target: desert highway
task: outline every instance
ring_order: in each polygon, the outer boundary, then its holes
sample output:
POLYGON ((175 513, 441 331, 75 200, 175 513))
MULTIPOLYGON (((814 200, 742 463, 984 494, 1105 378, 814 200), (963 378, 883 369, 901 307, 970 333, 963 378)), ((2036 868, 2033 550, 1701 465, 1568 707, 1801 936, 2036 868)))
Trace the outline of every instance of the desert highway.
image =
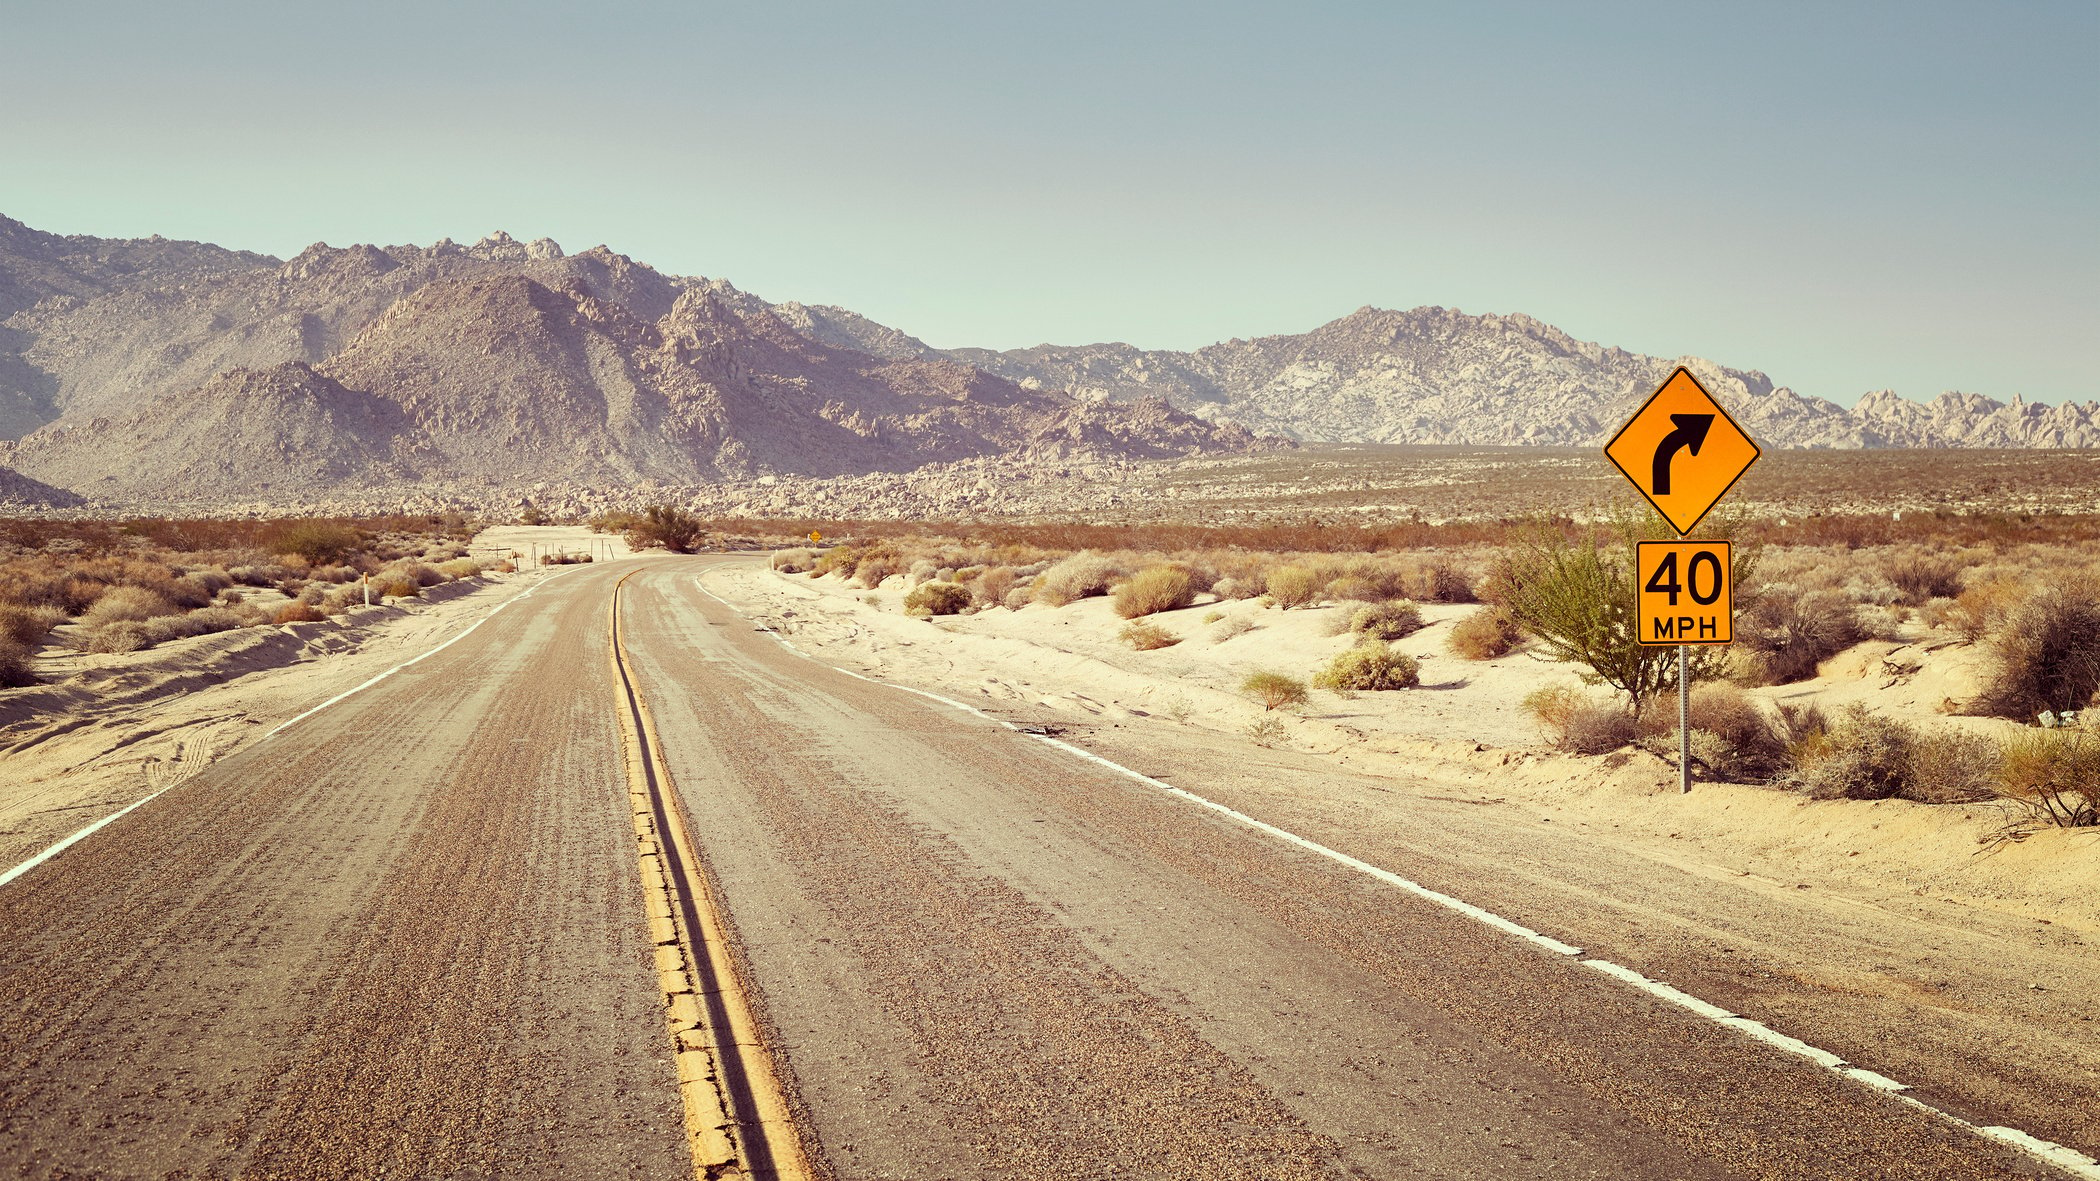
MULTIPOLYGON (((2066 1176, 2030 1155, 1352 866, 1003 725, 806 659, 699 587, 700 558, 625 562, 553 575, 455 644, 254 743, 0 888, 0 1175, 53 1178, 679 1178, 699 1175, 864 1178, 1978 1178, 2066 1176)), ((1466 881, 1424 882, 1464 898, 1466 881)))

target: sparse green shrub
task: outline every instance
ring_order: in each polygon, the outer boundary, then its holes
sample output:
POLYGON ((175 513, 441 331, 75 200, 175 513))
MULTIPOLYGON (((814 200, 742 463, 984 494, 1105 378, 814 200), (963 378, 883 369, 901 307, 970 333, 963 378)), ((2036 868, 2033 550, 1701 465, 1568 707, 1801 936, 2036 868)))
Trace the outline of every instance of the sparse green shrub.
POLYGON ((1447 648, 1454 654, 1468 660, 1482 661, 1496 659, 1514 650, 1521 640, 1521 629, 1505 607, 1488 604, 1457 622, 1447 638, 1447 648))
POLYGON ((1812 677, 1821 662, 1866 638, 1857 606, 1842 594, 1830 591, 1812 591, 1800 595, 1776 587, 1756 596, 1738 618, 1735 637, 1747 679, 1756 684, 1784 684, 1812 677))
POLYGON ((1268 710, 1304 704, 1309 700, 1307 686, 1303 681, 1280 672, 1261 670, 1250 674, 1242 681, 1241 690, 1268 710))
POLYGON ((2043 712, 2085 709, 2100 688, 2100 589, 2090 582, 2075 580, 2042 587, 2003 611, 1983 641, 1988 663, 1983 690, 1976 704, 1981 713, 2030 721, 2043 712))
POLYGON ((1196 595, 1194 574, 1187 566, 1177 563, 1165 563, 1145 568, 1118 583, 1113 590, 1114 609, 1119 616, 1128 619, 1186 607, 1192 604, 1196 595))
POLYGON ((1355 610, 1349 617, 1349 630, 1361 636, 1384 640, 1397 640, 1420 630, 1425 625, 1420 610, 1414 603, 1404 600, 1368 604, 1355 610))
POLYGON ((272 617, 272 622, 279 625, 308 622, 319 622, 327 617, 318 607, 303 601, 295 601, 279 607, 272 617))
POLYGON ((2061 827, 2088 827, 2100 824, 2100 737, 2083 728, 2022 731, 2003 746, 1994 788, 1999 796, 2022 810, 2030 822, 2061 827))
POLYGON ((1268 597, 1279 607, 1285 610, 1307 606, 1317 601, 1323 588, 1318 574, 1308 567, 1300 565, 1286 565, 1270 569, 1266 579, 1268 597))
POLYGON ((533 527, 543 526, 549 523, 549 518, 545 512, 536 506, 527 504, 520 512, 518 516, 518 524, 533 527))
POLYGON ((924 610, 931 615, 945 616, 958 614, 971 605, 972 597, 968 588, 952 582, 929 581, 921 584, 909 592, 903 601, 907 611, 924 610))
POLYGON ((1172 646, 1181 642, 1181 637, 1154 623, 1143 621, 1133 621, 1120 630, 1119 638, 1138 650, 1154 650, 1172 646))
POLYGON ((1093 551, 1082 551, 1053 564, 1036 579, 1035 600, 1054 607, 1061 607, 1083 598, 1105 595, 1113 582, 1122 572, 1118 564, 1093 551))
POLYGON ((815 565, 816 554, 811 548, 800 547, 775 552, 771 557, 770 564, 771 569, 785 573, 806 573, 815 565))
POLYGON ((630 548, 636 550, 660 548, 676 554, 692 553, 701 540, 704 532, 699 520, 684 510, 672 505, 652 504, 644 508, 641 517, 629 522, 623 532, 624 539, 630 548))
POLYGON ((1355 647, 1336 655, 1327 667, 1314 677, 1314 686, 1333 690, 1378 691, 1408 688, 1419 684, 1419 669, 1416 661, 1410 656, 1393 648, 1384 640, 1369 638, 1355 647))

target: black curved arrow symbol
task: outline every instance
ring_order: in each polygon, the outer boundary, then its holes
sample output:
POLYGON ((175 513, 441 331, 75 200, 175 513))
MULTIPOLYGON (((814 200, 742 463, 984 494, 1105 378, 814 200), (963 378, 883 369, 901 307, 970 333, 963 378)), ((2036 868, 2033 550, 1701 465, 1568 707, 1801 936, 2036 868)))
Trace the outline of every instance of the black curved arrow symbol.
POLYGON ((1694 457, 1698 454, 1715 418, 1713 414, 1671 414, 1671 419, 1676 429, 1660 439, 1653 461, 1651 485, 1654 495, 1669 495, 1671 490, 1670 467, 1675 454, 1681 449, 1688 449, 1694 457))

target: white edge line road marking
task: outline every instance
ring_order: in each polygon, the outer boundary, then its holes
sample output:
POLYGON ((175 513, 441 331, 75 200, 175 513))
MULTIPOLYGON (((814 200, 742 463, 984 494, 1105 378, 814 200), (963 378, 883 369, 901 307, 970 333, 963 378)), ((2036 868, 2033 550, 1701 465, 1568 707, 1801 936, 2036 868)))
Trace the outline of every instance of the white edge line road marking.
MULTIPOLYGON (((1782 1033, 1611 961, 1581 958, 1582 949, 1554 939, 1515 922, 1208 799, 1047 735, 1035 734, 960 701, 906 685, 886 681, 828 663, 799 648, 770 626, 761 625, 785 650, 846 676, 916 695, 958 709, 1218 813, 1245 826, 1327 858, 1557 954, 1578 958, 1578 962, 1689 1012, 1742 1033, 1766 1045, 1799 1056, 1830 1071, 1941 1118, 1982 1137, 2019 1149, 2076 1177, 2100 1181, 2100 1162, 2076 1149, 2050 1142, 2011 1127, 1978 1125, 1908 1094, 1909 1086, 1872 1071, 1848 1065, 1842 1057, 1782 1033)), ((700 583, 696 575, 694 587, 741 618, 746 618, 735 606, 700 583)))
MULTIPOLYGON (((530 596, 547 582, 543 580, 498 605, 485 616, 445 642, 366 681, 361 684, 277 725, 257 739, 258 743, 265 741, 287 728, 375 685, 403 669, 439 653, 465 638, 509 606, 530 596)), ((181 784, 172 784, 151 793, 71 834, 0 875, 0 888, 5 886, 80 841, 181 784)))

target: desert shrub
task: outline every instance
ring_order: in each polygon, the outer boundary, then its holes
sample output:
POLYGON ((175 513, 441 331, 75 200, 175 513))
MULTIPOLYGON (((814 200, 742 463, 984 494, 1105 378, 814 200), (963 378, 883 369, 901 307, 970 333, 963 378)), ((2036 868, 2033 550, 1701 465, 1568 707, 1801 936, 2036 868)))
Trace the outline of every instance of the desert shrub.
POLYGON ((1172 646, 1181 642, 1181 637, 1154 623, 1143 621, 1133 621, 1120 630, 1119 638, 1138 650, 1153 650, 1172 646))
POLYGON ((2001 746, 1987 736, 1956 730, 1921 731, 1914 746, 1910 773, 1900 795, 1919 802, 1934 804, 1954 804, 1976 802, 1992 798, 2001 766, 2001 746))
POLYGON ((843 577, 850 578, 863 552, 855 546, 839 545, 823 551, 817 555, 809 570, 810 578, 820 577, 835 572, 841 573, 843 577))
POLYGON ((2001 624, 2006 615, 2027 596, 2027 588, 2017 581, 2009 578, 1998 578, 1985 581, 1964 591, 1956 597, 1954 604, 1947 612, 1947 624, 1970 643, 1979 642, 2001 624))
POLYGON ((1213 642, 1221 643, 1256 629, 1258 625, 1251 619, 1242 616, 1223 619, 1213 631, 1213 642))
POLYGON ((1035 587, 1031 584, 1019 586, 1008 592, 1002 604, 1009 610, 1018 611, 1036 601, 1036 592, 1035 587))
POLYGON ((372 591, 375 601, 385 598, 400 598, 419 597, 421 592, 420 584, 411 579, 397 577, 383 580, 375 578, 372 584, 372 591))
POLYGON ((234 582, 227 571, 214 567, 208 567, 190 571, 184 578, 200 587, 209 595, 214 596, 232 586, 234 582))
POLYGON ((1305 565, 1285 565, 1269 570, 1267 577, 1267 596, 1284 610, 1307 606, 1318 600, 1323 589, 1321 580, 1315 571, 1305 565))
POLYGON ((52 628, 65 621, 66 616, 62 609, 54 606, 23 606, 11 604, 0 604, 0 643, 9 643, 33 650, 43 644, 52 628))
MULTIPOLYGON (((1639 644, 1635 616, 1635 542, 1645 533, 1668 529, 1668 525, 1621 523, 1617 540, 1612 545, 1595 535, 1574 542, 1555 529, 1540 529, 1505 557, 1490 580, 1492 597, 1558 661, 1580 665, 1584 682, 1605 685, 1628 695, 1631 712, 1637 715, 1646 701, 1677 683, 1677 652, 1671 648, 1639 644)), ((1693 652, 1689 666, 1695 679, 1709 676, 1719 669, 1722 657, 1718 650, 1701 648, 1693 652)), ((1740 545, 1734 549, 1734 583, 1743 586, 1752 561, 1751 550, 1740 545)))
POLYGON ((1393 648, 1384 640, 1368 638, 1355 647, 1338 654, 1314 679, 1314 685, 1331 690, 1374 691, 1408 688, 1419 684, 1418 664, 1412 657, 1393 648))
POLYGON ((1266 593, 1266 579, 1258 572, 1251 575, 1221 578, 1213 584, 1212 591, 1220 600, 1247 600, 1260 597, 1266 593))
POLYGON ((117 620, 92 629, 87 636, 86 650, 91 653, 105 654, 114 653, 127 653, 145 648, 149 643, 144 622, 132 620, 117 620))
POLYGON ((153 584, 151 589, 179 608, 192 609, 209 605, 216 593, 216 589, 199 580, 193 574, 153 584))
POLYGON ((1570 686, 1549 686, 1533 691, 1523 699, 1522 705, 1540 724, 1550 746, 1566 753, 1593 755, 1618 750, 1635 742, 1640 735, 1636 716, 1621 705, 1601 701, 1570 686))
POLYGON ((445 576, 436 568, 421 562, 411 561, 396 564, 381 572, 381 576, 399 580, 412 580, 419 588, 433 586, 446 581, 445 576))
POLYGON ((1207 625, 1219 622, 1227 617, 1225 611, 1214 609, 1205 613, 1202 618, 1201 622, 1207 625))
POLYGON ((1983 642, 1987 657, 1985 682, 1976 706, 1981 712, 2009 718, 2032 719, 2044 711, 2078 710, 2090 704, 2100 686, 2100 589, 2090 582, 2074 581, 2040 589, 2004 611, 1983 642))
POLYGON ((482 564, 475 559, 462 557, 448 560, 437 566, 437 571, 447 579, 454 580, 477 576, 482 572, 482 564))
POLYGON ((1397 640, 1420 630, 1425 625, 1420 610, 1414 603, 1402 601, 1369 604, 1355 610, 1349 617, 1349 630, 1359 635, 1380 640, 1397 640))
POLYGON ((0 633, 0 688, 10 688, 23 687, 37 683, 31 665, 31 647, 0 633))
POLYGON ((645 507, 640 518, 629 521, 623 532, 624 539, 631 548, 637 550, 661 548, 673 553, 681 554, 693 552, 703 536, 703 529, 699 520, 684 510, 671 505, 653 504, 645 507))
POLYGON ((1118 583, 1113 590, 1114 609, 1119 616, 1128 619, 1186 607, 1192 604, 1196 595, 1194 575, 1190 568, 1180 563, 1166 563, 1145 568, 1118 583))
POLYGON ((281 565, 244 565, 231 568, 228 573, 237 584, 258 587, 272 587, 288 576, 289 572, 281 565))
POLYGON ((815 552, 807 547, 789 549, 776 552, 772 555, 770 562, 771 569, 785 573, 803 573, 808 571, 815 565, 815 552))
POLYGON ((1786 684, 1813 676, 1820 662, 1866 638, 1856 605, 1839 592, 1815 591, 1797 595, 1783 588, 1772 588, 1757 596, 1739 615, 1736 637, 1747 679, 1757 684, 1786 684))
POLYGON ((969 586, 973 601, 980 609, 1004 605, 1016 586, 1019 576, 1012 567, 999 566, 986 569, 970 582, 969 586))
POLYGON ((179 639, 237 629, 245 624, 243 617, 233 611, 222 608, 205 608, 183 614, 159 617, 145 621, 142 626, 147 644, 157 644, 179 639))
POLYGON ((868 553, 859 558, 852 567, 851 580, 868 589, 876 589, 886 580, 903 572, 905 567, 901 557, 886 551, 868 553))
POLYGON ((2100 826, 2100 737, 2085 729, 2036 730, 2017 733, 2002 748, 1994 787, 1999 796, 2023 810, 2032 821, 2063 827, 2100 826))
POLYGON ((956 615, 972 604, 972 596, 968 588, 952 582, 929 581, 921 584, 905 596, 904 605, 908 611, 923 610, 932 615, 956 615))
POLYGON ((1687 705, 1694 738, 1707 735, 1703 748, 1696 745, 1693 752, 1719 777, 1735 781, 1766 780, 1786 769, 1788 749, 1784 734, 1756 702, 1736 686, 1722 681, 1694 684, 1687 705))
POLYGON ((950 578, 939 579, 939 565, 931 559, 921 559, 910 563, 906 573, 907 585, 914 586, 938 579, 942 581, 952 581, 952 571, 950 578))
POLYGON ((514 562, 508 560, 504 560, 497 563, 492 569, 493 573, 504 574, 514 573, 517 568, 514 562))
POLYGON ((1303 704, 1309 700, 1307 686, 1303 681, 1280 672, 1263 670, 1251 673, 1242 681, 1241 690, 1268 710, 1303 704))
POLYGON ((316 567, 308 571, 308 575, 312 580, 333 584, 341 584, 355 581, 361 576, 361 572, 357 567, 349 565, 326 565, 316 567))
POLYGON ((1244 729, 1243 733, 1258 746, 1269 748, 1281 743, 1287 736, 1287 728, 1282 719, 1268 713, 1264 713, 1244 729))
POLYGON ((112 587, 99 597, 81 617, 82 626, 94 630, 116 622, 134 622, 177 613, 180 609, 156 591, 134 586, 112 587))
POLYGON ((1446 563, 1433 561, 1414 564, 1402 575, 1402 586, 1407 596, 1420 601, 1446 603, 1468 603, 1476 601, 1471 581, 1463 572, 1446 563))
POLYGON ((1105 595, 1121 570, 1117 564, 1103 555, 1089 551, 1082 551, 1053 564, 1038 577, 1036 587, 1036 600, 1055 607, 1060 607, 1083 598, 1105 595))
POLYGON ((272 617, 272 622, 278 625, 308 622, 319 622, 327 617, 317 606, 301 601, 295 601, 279 607, 272 617))
POLYGON ((1794 775, 1811 798, 1868 800, 1892 798, 1902 793, 1907 786, 1916 756, 1917 736, 1911 727, 1897 720, 1874 714, 1855 704, 1839 715, 1820 739, 1796 745, 1794 775))
POLYGON ((1383 598, 1382 589, 1373 579, 1358 575, 1345 575, 1329 582, 1326 591, 1328 597, 1335 600, 1371 602, 1383 598))
POLYGON ((1496 659, 1513 651, 1521 640, 1521 629, 1505 607, 1489 604, 1456 623, 1447 638, 1447 647, 1454 654, 1464 659, 1479 661, 1496 659))
POLYGON ((325 521, 297 522, 285 529, 268 543, 271 552, 283 555, 295 555, 310 565, 337 564, 358 549, 363 539, 358 530, 351 526, 325 521))
POLYGON ((1948 556, 1926 553, 1913 553, 1896 557, 1889 562, 1885 570, 1888 579, 1900 593, 1898 601, 1907 606, 1920 606, 1932 599, 1953 597, 1961 592, 1961 564, 1948 556))

